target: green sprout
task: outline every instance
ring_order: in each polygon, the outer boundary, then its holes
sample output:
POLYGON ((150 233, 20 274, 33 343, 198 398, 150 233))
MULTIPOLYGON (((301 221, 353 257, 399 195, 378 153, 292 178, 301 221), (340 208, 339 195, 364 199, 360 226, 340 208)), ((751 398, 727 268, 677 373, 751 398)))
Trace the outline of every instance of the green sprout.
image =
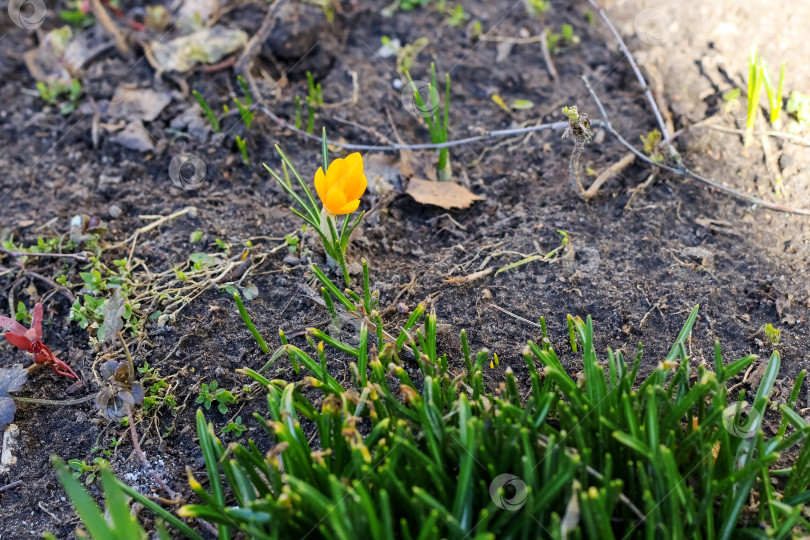
POLYGON ((238 98, 233 98, 239 112, 241 118, 248 130, 251 128, 252 122, 255 115, 254 111, 250 110, 250 107, 253 103, 252 95, 248 86, 243 77, 240 75, 237 80, 243 92, 245 100, 243 104, 238 98))
POLYGON ((221 431, 222 434, 233 433, 237 437, 241 437, 244 432, 247 431, 247 426, 243 425, 241 415, 234 420, 228 423, 221 431))
POLYGON ((450 14, 450 17, 447 23, 450 26, 459 26, 463 24, 469 17, 464 11, 463 6, 457 5, 450 14))
POLYGON ((786 111, 790 114, 794 115, 801 126, 806 126, 810 125, 810 95, 801 93, 794 90, 791 94, 787 104, 786 111))
POLYGON ((210 123, 212 127, 216 133, 221 133, 221 128, 219 122, 213 112, 211 108, 203 96, 195 89, 192 93, 203 110, 208 118, 210 123))
POLYGON ((748 85, 745 146, 750 145, 752 138, 762 88, 763 78, 763 70, 756 47, 757 46, 753 46, 749 60, 749 74, 748 85))
POLYGON ((244 165, 248 165, 250 164, 246 146, 246 141, 238 135, 235 138, 236 143, 241 153, 242 159, 244 165))
POLYGON ((770 323, 765 325, 763 330, 770 343, 775 346, 779 344, 781 336, 781 330, 777 329, 770 323))
POLYGON ((60 104, 60 114, 66 115, 75 110, 78 104, 78 99, 81 93, 81 82, 77 79, 71 79, 70 83, 66 84, 58 80, 45 83, 41 81, 37 82, 36 87, 42 99, 51 105, 55 105, 60 104))
POLYGON ((196 401, 197 404, 202 404, 209 411, 214 402, 218 403, 217 408, 221 414, 226 414, 228 411, 228 406, 236 401, 236 397, 231 392, 218 387, 218 382, 215 380, 208 384, 203 383, 196 401))
POLYGON ((26 326, 30 326, 32 319, 32 315, 28 311, 23 301, 19 301, 17 307, 16 311, 14 315, 15 320, 22 323, 26 326))
POLYGON ((72 459, 67 462, 69 467, 73 470, 73 478, 77 479, 86 474, 85 480, 84 481, 86 485, 90 485, 96 480, 101 469, 109 466, 108 460, 100 457, 95 457, 92 465, 88 465, 84 460, 72 459))
POLYGON ((786 66, 784 62, 782 63, 777 87, 775 89, 772 83, 767 66, 763 59, 762 66, 763 80, 770 107, 770 121, 771 125, 776 125, 780 120, 781 113, 783 102, 783 88, 786 66))
MULTIPOLYGON (((427 103, 421 89, 414 82, 409 72, 405 71, 409 86, 414 91, 414 99, 418 111, 425 114, 432 144, 441 144, 447 142, 448 138, 450 91, 450 75, 446 73, 443 109, 443 114, 439 114, 440 108, 438 103, 427 103)), ((438 152, 437 170, 441 181, 449 181, 452 176, 452 169, 449 159, 449 148, 440 148, 438 152)), ((429 100, 438 100, 438 81, 434 62, 431 65, 431 81, 427 89, 429 100)))
POLYGON ((646 135, 640 135, 640 138, 643 144, 644 151, 655 163, 663 163, 664 157, 658 149, 658 147, 662 139, 662 134, 658 129, 654 129, 646 135))
POLYGON ((308 113, 306 133, 312 134, 314 130, 315 109, 323 105, 322 87, 320 83, 316 84, 312 75, 311 72, 307 71, 307 77, 309 93, 307 99, 307 111, 308 113))
POLYGON ((256 341, 259 345, 263 353, 266 354, 269 352, 269 348, 250 318, 246 310, 239 294, 235 293, 233 296, 240 314, 245 324, 246 325, 256 341))
POLYGON ((525 3, 527 10, 531 16, 540 16, 548 12, 551 8, 551 2, 548 0, 526 0, 525 3))

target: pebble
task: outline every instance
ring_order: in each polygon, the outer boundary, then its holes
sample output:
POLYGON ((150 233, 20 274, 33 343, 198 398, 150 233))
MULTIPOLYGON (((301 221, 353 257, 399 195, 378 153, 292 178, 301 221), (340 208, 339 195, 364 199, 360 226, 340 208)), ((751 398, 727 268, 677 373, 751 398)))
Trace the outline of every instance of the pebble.
POLYGON ((109 207, 108 212, 109 216, 114 219, 116 219, 122 215, 122 209, 117 205, 114 204, 109 207))

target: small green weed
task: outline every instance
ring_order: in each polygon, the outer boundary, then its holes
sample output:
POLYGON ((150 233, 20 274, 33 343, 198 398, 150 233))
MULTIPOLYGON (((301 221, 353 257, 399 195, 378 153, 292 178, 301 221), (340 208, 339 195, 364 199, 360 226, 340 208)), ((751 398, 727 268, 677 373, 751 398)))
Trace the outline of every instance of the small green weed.
POLYGON ((226 434, 231 433, 235 435, 236 438, 241 437, 244 432, 247 431, 247 427, 243 425, 241 415, 233 421, 228 423, 221 431, 222 435, 226 434))
POLYGON ((215 380, 209 384, 203 383, 196 401, 197 404, 202 404, 209 411, 213 403, 217 401, 217 408, 221 414, 227 414, 229 405, 236 402, 236 397, 229 391, 218 387, 218 382, 215 380))

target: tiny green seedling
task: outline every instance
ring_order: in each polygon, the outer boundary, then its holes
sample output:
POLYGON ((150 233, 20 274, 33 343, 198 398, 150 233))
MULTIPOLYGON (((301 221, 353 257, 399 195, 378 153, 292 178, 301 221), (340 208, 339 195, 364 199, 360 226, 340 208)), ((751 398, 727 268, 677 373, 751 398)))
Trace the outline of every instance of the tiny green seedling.
POLYGON ((70 83, 66 84, 59 81, 53 81, 48 83, 38 82, 36 86, 43 100, 52 105, 59 105, 61 114, 66 115, 73 111, 78 104, 78 99, 82 91, 81 82, 77 79, 72 79, 70 83))
POLYGON ((749 72, 747 102, 746 128, 745 143, 746 146, 750 145, 753 136, 753 132, 757 114, 763 81, 763 70, 756 47, 757 46, 753 46, 749 60, 749 72))
POLYGON ((307 121, 307 133, 312 134, 314 130, 315 109, 323 105, 322 85, 320 83, 316 84, 312 75, 311 72, 307 71, 307 77, 309 93, 307 99, 308 118, 307 121))
POLYGON ((781 336, 781 330, 777 329, 770 323, 765 325, 763 330, 771 345, 775 346, 779 344, 781 336))
POLYGON ((253 119, 256 113, 249 109, 253 102, 252 95, 248 86, 241 74, 238 78, 238 82, 243 92, 245 100, 243 104, 239 99, 234 98, 234 101, 240 114, 240 117, 249 131, 251 127, 253 119))
POLYGON ((646 135, 641 135, 640 138, 643 144, 644 151, 655 163, 663 163, 664 159, 658 148, 662 138, 662 134, 658 129, 654 129, 646 135))
POLYGON ((548 12, 551 8, 551 2, 548 0, 525 0, 526 9, 530 15, 535 16, 540 16, 548 12))
POLYGON ((447 22, 448 26, 459 26, 463 24, 469 17, 464 11, 463 6, 457 5, 450 13, 450 17, 447 22))
POLYGON ((787 104, 786 111, 790 114, 794 115, 801 126, 810 126, 810 95, 801 93, 794 90, 791 94, 787 104))
MULTIPOLYGON (((426 118, 432 144, 439 144, 447 142, 448 136, 450 89, 450 76, 448 72, 445 77, 445 88, 443 108, 443 114, 440 114, 440 107, 436 104, 426 104, 424 97, 412 78, 409 72, 405 72, 410 86, 414 93, 414 99, 420 111, 429 112, 426 118)), ((448 148, 440 148, 438 152, 437 170, 441 181, 449 181, 452 176, 452 169, 449 159, 449 153, 448 148)), ((431 79, 428 96, 438 96, 438 81, 434 62, 431 64, 431 79)))
POLYGON ((165 407, 173 413, 176 409, 178 404, 175 396, 171 393, 176 386, 171 384, 169 380, 177 376, 161 377, 158 369, 152 367, 146 362, 136 370, 142 375, 141 382, 145 389, 145 395, 141 410, 145 413, 153 412, 156 413, 165 407))
POLYGON ((481 20, 477 20, 472 23, 470 30, 470 39, 473 41, 477 41, 483 34, 483 26, 481 20))
POLYGON ((546 28, 546 36, 548 49, 553 54, 557 54, 561 51, 563 46, 572 46, 578 44, 580 40, 579 36, 575 35, 572 26, 568 24, 563 24, 561 28, 561 33, 555 33, 551 31, 551 29, 546 28))
POLYGON ((78 479, 86 474, 84 481, 85 485, 90 485, 96 480, 101 469, 109 466, 108 460, 100 457, 95 457, 91 465, 88 465, 84 460, 72 459, 67 462, 72 472, 73 478, 78 479))
POLYGON ((237 437, 241 437, 244 432, 247 431, 247 427, 243 424, 241 416, 239 416, 233 421, 228 423, 221 431, 224 436, 224 434, 233 433, 237 437))
POLYGON ((211 108, 203 96, 196 90, 194 90, 193 94, 198 103, 205 113, 208 118, 210 123, 212 127, 216 133, 221 133, 221 127, 218 121, 211 108))
POLYGON ((214 402, 218 403, 217 408, 221 414, 226 414, 228 411, 228 406, 236 401, 235 397, 231 392, 217 387, 219 383, 215 380, 209 384, 203 383, 196 401, 197 404, 202 404, 206 410, 210 410, 211 406, 214 402))
POLYGON ((15 320, 27 326, 31 324, 32 320, 32 316, 27 310, 25 304, 19 300, 16 311, 14 315, 15 320))
POLYGON ((770 107, 770 115, 769 119, 771 124, 775 126, 780 122, 781 113, 783 101, 783 88, 786 66, 784 62, 782 63, 777 88, 772 84, 767 66, 763 59, 762 66, 763 80, 770 107))
POLYGON ((238 135, 235 137, 235 141, 240 151, 242 157, 242 161, 245 166, 250 164, 246 146, 246 141, 238 135))

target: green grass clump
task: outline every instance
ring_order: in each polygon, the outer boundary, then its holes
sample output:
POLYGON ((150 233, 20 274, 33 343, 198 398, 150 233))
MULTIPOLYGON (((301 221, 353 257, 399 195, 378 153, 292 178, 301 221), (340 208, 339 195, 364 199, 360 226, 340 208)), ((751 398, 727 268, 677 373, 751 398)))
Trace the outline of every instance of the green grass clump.
MULTIPOLYGON (((416 106, 420 116, 424 116, 427 123, 431 141, 434 145, 448 142, 449 107, 450 103, 450 75, 446 73, 443 113, 440 113, 439 103, 429 103, 434 99, 438 102, 438 81, 435 64, 431 62, 431 79, 428 89, 428 102, 426 102, 418 86, 413 80, 409 72, 404 72, 409 83, 408 88, 412 89, 416 106)), ((452 176, 452 169, 449 159, 449 153, 448 148, 439 148, 438 153, 437 171, 441 181, 449 181, 452 176)))
MULTIPOLYGON (((699 312, 695 306, 665 358, 645 380, 638 377, 642 347, 629 362, 621 351, 607 350, 606 358, 597 359, 591 318, 569 317, 571 348, 580 350, 583 369, 575 381, 567 374, 542 325, 540 340, 523 348, 524 366, 504 369, 504 381, 494 393, 485 390, 483 374, 490 352, 471 354, 465 332, 461 332, 461 357, 454 360, 438 351, 436 314, 419 305, 396 338, 386 336, 376 322, 370 338, 368 319, 361 315, 357 348, 311 332, 315 357, 282 339, 283 344, 260 371, 242 370, 267 391, 269 416, 253 415, 276 445, 266 454, 255 443, 223 445, 200 410, 197 414, 198 436, 206 464, 207 488, 189 471, 189 482, 199 501, 179 509, 180 517, 203 519, 217 526, 220 538, 392 538, 535 538, 540 534, 553 538, 782 538, 810 533, 803 505, 810 500, 810 445, 803 444, 810 428, 793 410, 803 374, 781 411, 780 431, 767 437, 762 428, 763 416, 777 413, 769 398, 781 364, 778 352, 771 355, 744 424, 738 423, 738 414, 747 404, 729 401, 726 385, 756 359, 752 355, 724 364, 719 344, 714 347, 714 372, 689 357, 686 346, 699 312), (352 382, 340 383, 328 372, 324 344, 351 355, 352 382), (262 374, 283 357, 310 373, 297 383, 273 379, 262 374), (798 452, 794 468, 774 471, 773 464, 787 450, 798 452), (404 363, 418 365, 418 378, 404 368, 404 363), (774 483, 775 476, 789 476, 789 481, 774 483)), ((325 278, 321 282, 347 311, 362 315, 371 306, 369 289, 343 294, 325 278)))

